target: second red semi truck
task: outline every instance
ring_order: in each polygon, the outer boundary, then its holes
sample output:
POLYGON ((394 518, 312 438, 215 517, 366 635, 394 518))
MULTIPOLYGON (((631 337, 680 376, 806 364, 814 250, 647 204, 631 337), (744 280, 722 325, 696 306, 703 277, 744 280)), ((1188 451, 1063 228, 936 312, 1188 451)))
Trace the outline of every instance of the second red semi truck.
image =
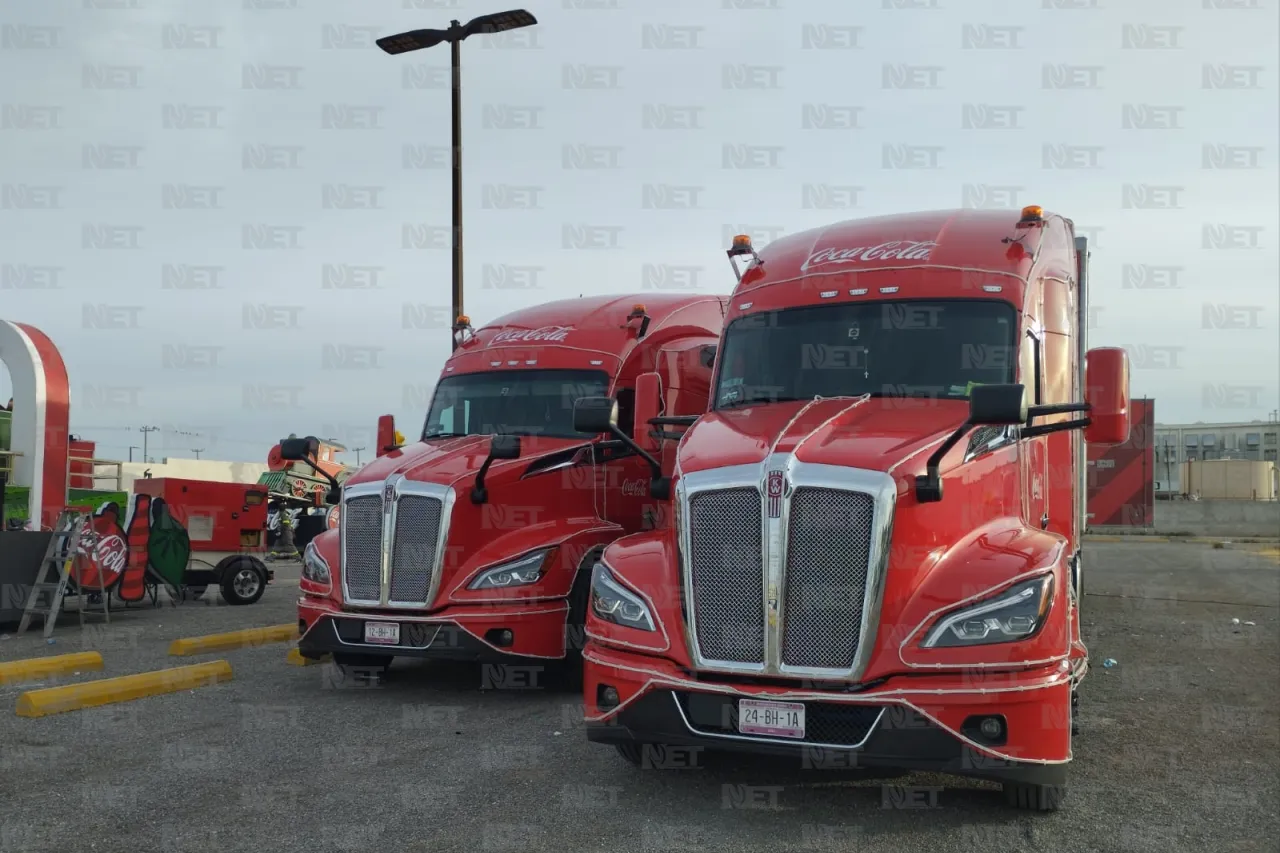
MULTIPOLYGON (((746 237, 736 239, 729 257, 750 259, 731 300, 717 356, 710 408, 679 441, 673 474, 674 524, 611 543, 594 568, 584 659, 588 735, 639 764, 673 746, 774 753, 813 767, 852 766, 932 770, 999 781, 1012 805, 1039 810, 1057 809, 1066 785, 1076 691, 1089 666, 1080 626, 1085 492, 1085 443, 1120 444, 1128 436, 1128 365, 1122 349, 1086 349, 1088 248, 1069 220, 1032 206, 1020 211, 939 211, 849 221, 781 238, 757 254, 746 237)), ((583 400, 574 425, 581 432, 616 432, 613 400, 583 400)))
MULTIPOLYGON (((389 416, 380 425, 378 456, 344 482, 336 529, 319 534, 305 549, 298 613, 301 655, 315 659, 329 653, 340 667, 383 671, 395 657, 467 659, 539 666, 563 661, 570 676, 577 674, 590 571, 603 548, 618 537, 663 523, 669 503, 664 487, 674 457, 661 434, 672 435, 706 409, 714 354, 725 311, 726 297, 650 295, 641 298, 606 297, 559 301, 515 312, 473 331, 460 320, 459 345, 443 369, 419 440, 402 447, 389 416), (574 428, 574 401, 603 395, 619 402, 624 435, 606 440, 574 428)), ((316 449, 314 442, 282 442, 284 459, 304 457, 316 449)))

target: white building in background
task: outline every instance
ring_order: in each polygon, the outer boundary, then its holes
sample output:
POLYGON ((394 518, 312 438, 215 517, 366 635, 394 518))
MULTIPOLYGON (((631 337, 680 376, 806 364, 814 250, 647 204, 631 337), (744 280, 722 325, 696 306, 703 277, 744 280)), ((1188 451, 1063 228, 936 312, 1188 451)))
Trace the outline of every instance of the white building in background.
MULTIPOLYGON (((120 462, 120 490, 131 492, 134 480, 143 478, 147 471, 155 478, 167 477, 215 482, 226 482, 252 484, 258 482, 260 475, 268 470, 268 466, 262 463, 232 462, 215 460, 165 457, 159 462, 120 462)), ((108 465, 95 465, 95 488, 103 490, 115 489, 116 463, 108 465)))
POLYGON ((1280 423, 1274 420, 1266 421, 1254 420, 1245 422, 1173 424, 1156 424, 1153 445, 1155 490, 1157 494, 1182 494, 1185 490, 1182 483, 1184 463, 1232 459, 1260 462, 1277 462, 1280 449, 1280 423))

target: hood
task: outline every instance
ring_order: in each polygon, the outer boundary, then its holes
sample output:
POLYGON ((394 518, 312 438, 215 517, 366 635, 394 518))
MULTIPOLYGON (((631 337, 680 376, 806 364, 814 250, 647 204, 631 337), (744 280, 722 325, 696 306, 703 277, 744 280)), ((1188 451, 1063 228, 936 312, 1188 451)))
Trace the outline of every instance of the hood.
MULTIPOLYGON (((458 438, 436 439, 414 443, 377 459, 364 466, 344 483, 349 486, 382 481, 394 474, 400 474, 413 481, 450 485, 475 474, 488 456, 492 436, 478 435, 458 438)), ((521 436, 521 457, 515 460, 495 460, 490 467, 488 478, 491 482, 495 474, 508 469, 523 468, 536 459, 589 443, 588 439, 579 439, 521 436)))
POLYGON ((679 470, 683 474, 727 466, 762 463, 770 453, 794 453, 800 462, 838 465, 886 472, 915 454, 911 472, 901 470, 898 474, 923 473, 927 458, 924 449, 941 441, 968 417, 968 400, 948 400, 864 397, 766 404, 708 413, 686 432, 679 451, 679 470))

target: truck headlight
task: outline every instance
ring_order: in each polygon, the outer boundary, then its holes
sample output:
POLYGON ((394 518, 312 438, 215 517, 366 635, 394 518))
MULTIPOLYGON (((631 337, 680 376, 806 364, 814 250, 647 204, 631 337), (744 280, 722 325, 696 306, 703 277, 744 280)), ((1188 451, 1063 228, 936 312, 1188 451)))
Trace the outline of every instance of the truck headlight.
POLYGON ((537 582, 543 576, 545 563, 551 552, 550 550, 537 551, 515 560, 484 571, 469 584, 468 588, 474 590, 504 588, 527 585, 537 582))
POLYGON ((656 631, 655 626, 647 606, 639 596, 624 588, 617 582, 603 563, 597 562, 594 567, 591 585, 591 607, 596 616, 606 621, 622 626, 645 631, 656 631))
POLYGON ((327 585, 331 583, 331 573, 328 564, 319 554, 313 542, 308 544, 304 551, 301 577, 309 581, 321 585, 327 585))
POLYGON ((1049 612, 1053 596, 1053 575, 1045 575, 1017 585, 988 600, 943 616, 928 633, 921 646, 925 648, 950 648, 1002 643, 1026 639, 1035 634, 1042 626, 1049 612))

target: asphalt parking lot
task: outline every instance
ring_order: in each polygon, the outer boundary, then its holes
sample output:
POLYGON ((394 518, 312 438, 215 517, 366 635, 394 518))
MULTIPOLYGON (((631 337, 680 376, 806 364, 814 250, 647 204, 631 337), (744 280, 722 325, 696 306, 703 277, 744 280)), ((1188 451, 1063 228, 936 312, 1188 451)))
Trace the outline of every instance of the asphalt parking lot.
POLYGON ((64 618, 50 647, 37 633, 0 640, 0 661, 89 650, 103 653, 104 671, 0 687, 0 851, 299 850, 511 851, 738 850, 979 851, 1274 851, 1278 826, 1280 565, 1273 550, 1155 542, 1091 543, 1085 578, 1087 640, 1095 667, 1084 685, 1069 800, 1059 813, 1037 817, 1007 810, 993 785, 919 774, 876 780, 834 771, 797 771, 766 761, 701 755, 692 770, 634 770, 610 749, 585 742, 578 696, 537 689, 495 689, 480 666, 401 663, 377 686, 336 685, 327 666, 287 666, 285 643, 181 659, 166 656, 172 639, 293 622, 296 566, 277 566, 277 580, 258 604, 239 608, 204 602, 116 612, 110 626, 81 631, 73 615, 64 618), (220 659, 231 661, 236 677, 229 683, 38 719, 16 718, 13 704, 26 689, 220 659))

